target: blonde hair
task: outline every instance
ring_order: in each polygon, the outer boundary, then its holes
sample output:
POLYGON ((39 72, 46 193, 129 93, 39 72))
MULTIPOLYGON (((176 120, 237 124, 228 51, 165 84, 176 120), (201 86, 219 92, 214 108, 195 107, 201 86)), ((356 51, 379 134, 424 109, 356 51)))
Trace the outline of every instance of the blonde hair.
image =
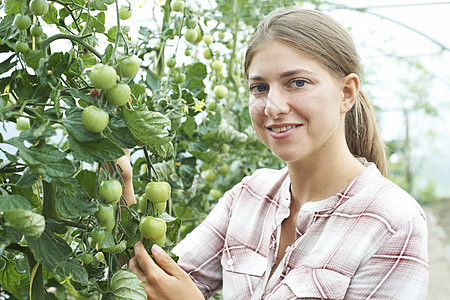
MULTIPOLYGON (((354 73, 362 79, 363 69, 352 39, 346 29, 332 18, 318 11, 294 8, 277 10, 269 14, 257 27, 249 41, 244 63, 245 74, 248 79, 248 68, 256 51, 261 47, 275 41, 282 42, 317 61, 327 68, 337 79, 342 79, 349 74, 354 73)), ((345 134, 348 147, 353 155, 359 157, 364 157, 369 161, 374 162, 382 174, 387 176, 385 146, 381 138, 373 107, 367 97, 360 91, 355 104, 345 117, 345 134)))

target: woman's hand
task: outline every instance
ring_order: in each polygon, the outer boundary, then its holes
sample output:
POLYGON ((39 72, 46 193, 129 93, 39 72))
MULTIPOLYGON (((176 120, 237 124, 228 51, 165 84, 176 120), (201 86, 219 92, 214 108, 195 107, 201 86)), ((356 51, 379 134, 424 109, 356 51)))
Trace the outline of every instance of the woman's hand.
POLYGON ((129 270, 137 274, 140 279, 144 281, 143 285, 147 294, 149 299, 168 300, 172 299, 177 300, 181 298, 188 300, 204 300, 204 297, 186 272, 179 267, 160 247, 155 244, 152 248, 152 252, 155 262, 149 255, 141 242, 137 242, 134 248, 135 256, 129 261, 129 270))

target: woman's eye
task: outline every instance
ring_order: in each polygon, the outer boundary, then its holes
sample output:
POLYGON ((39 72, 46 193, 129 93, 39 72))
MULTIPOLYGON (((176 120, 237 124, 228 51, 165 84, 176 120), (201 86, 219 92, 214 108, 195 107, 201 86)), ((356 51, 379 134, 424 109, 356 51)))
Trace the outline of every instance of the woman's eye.
POLYGON ((295 80, 291 82, 291 87, 302 87, 306 85, 308 83, 304 80, 295 80))
POLYGON ((262 93, 266 91, 267 91, 267 87, 263 85, 254 85, 256 86, 251 86, 249 90, 250 90, 251 93, 262 93))

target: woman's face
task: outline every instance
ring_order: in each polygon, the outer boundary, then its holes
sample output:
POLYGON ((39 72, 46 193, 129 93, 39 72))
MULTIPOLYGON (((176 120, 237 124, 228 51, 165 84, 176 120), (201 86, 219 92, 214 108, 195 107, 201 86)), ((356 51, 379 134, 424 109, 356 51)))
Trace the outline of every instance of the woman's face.
POLYGON ((281 159, 287 162, 293 162, 315 157, 314 155, 331 155, 344 139, 344 122, 345 112, 351 108, 345 100, 348 93, 343 82, 335 79, 328 70, 315 60, 303 55, 296 50, 280 42, 273 42, 257 50, 248 68, 248 84, 250 92, 249 111, 256 134, 267 147, 268 147, 281 159))

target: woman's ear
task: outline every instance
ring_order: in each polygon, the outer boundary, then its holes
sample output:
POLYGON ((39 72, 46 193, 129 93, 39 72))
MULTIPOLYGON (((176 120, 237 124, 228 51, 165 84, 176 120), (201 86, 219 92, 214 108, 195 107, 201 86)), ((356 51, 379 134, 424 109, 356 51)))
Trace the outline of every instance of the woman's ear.
POLYGON ((351 73, 345 77, 342 83, 342 90, 341 109, 341 113, 345 113, 349 111, 353 106, 355 103, 359 93, 359 79, 357 75, 353 73, 351 73))

